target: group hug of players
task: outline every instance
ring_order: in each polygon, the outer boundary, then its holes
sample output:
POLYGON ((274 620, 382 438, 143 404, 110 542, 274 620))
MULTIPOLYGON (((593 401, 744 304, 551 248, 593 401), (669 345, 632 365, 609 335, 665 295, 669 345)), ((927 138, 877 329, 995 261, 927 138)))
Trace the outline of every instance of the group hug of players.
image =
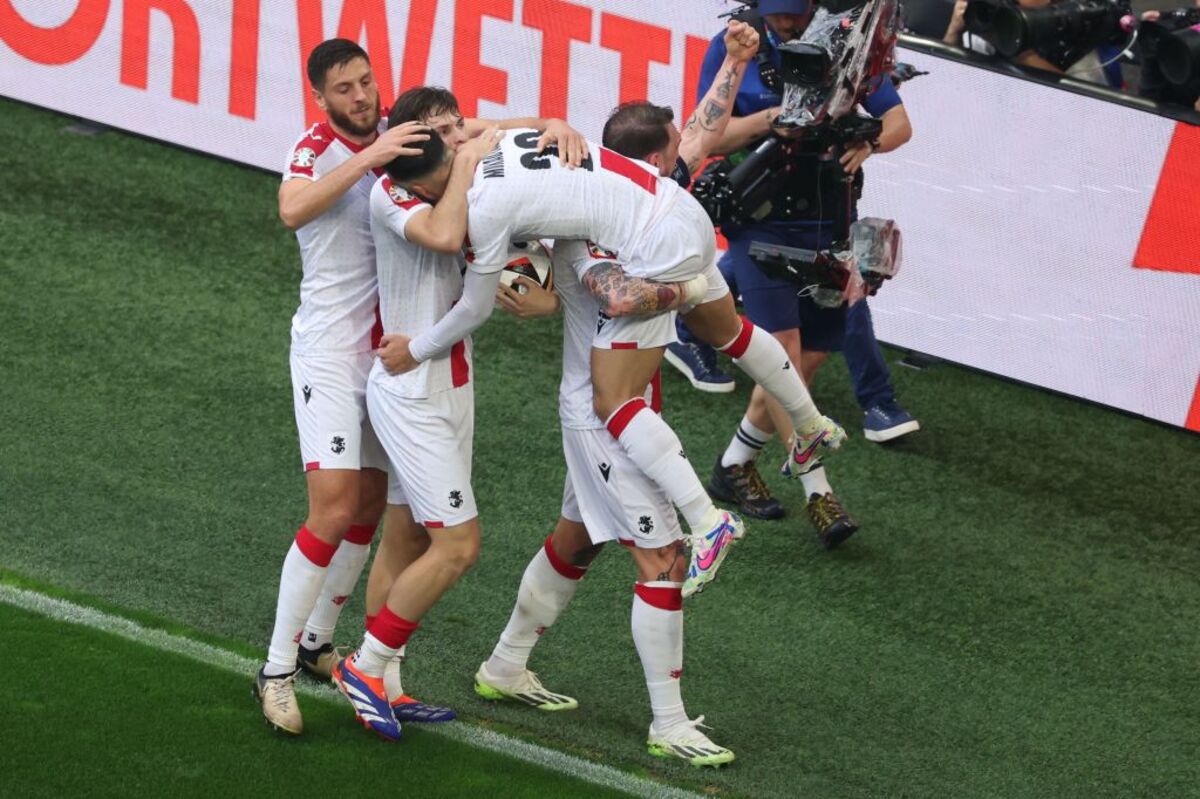
POLYGON ((726 354, 789 413, 796 434, 786 469, 801 475, 844 441, 845 431, 820 413, 777 338, 737 315, 729 288, 717 269, 713 225, 685 186, 721 136, 759 34, 737 21, 724 32, 726 55, 718 76, 680 132, 667 110, 643 102, 618 107, 605 126, 603 147, 584 139, 558 119, 464 120, 452 93, 427 86, 402 93, 384 123, 367 53, 343 38, 323 42, 308 57, 308 79, 326 120, 310 128, 291 150, 279 194, 279 216, 297 235, 303 262, 300 306, 293 319, 290 364, 310 509, 284 560, 269 654, 254 687, 268 723, 289 734, 303 731, 293 680, 302 670, 336 682, 362 723, 389 740, 401 737, 401 723, 453 720, 454 711, 416 701, 400 685, 406 644, 426 613, 477 561, 481 520, 471 485, 474 415, 471 333, 487 321, 497 303, 522 317, 564 313, 560 417, 568 472, 559 520, 524 572, 509 623, 474 676, 477 694, 550 711, 574 709, 577 700, 546 688, 526 664, 541 633, 563 613, 602 545, 615 540, 629 548, 637 570, 631 627, 650 698, 649 752, 699 765, 728 764, 734 752, 713 742, 685 712, 680 690, 684 599, 705 588, 745 529, 737 516, 714 506, 672 430, 658 413, 657 371, 679 314, 696 337, 726 354), (331 645, 338 614, 361 576, 379 520, 384 528, 366 586, 366 630, 358 650, 344 659, 331 645), (517 244, 552 240, 553 291, 521 277, 510 287, 499 279, 517 244))

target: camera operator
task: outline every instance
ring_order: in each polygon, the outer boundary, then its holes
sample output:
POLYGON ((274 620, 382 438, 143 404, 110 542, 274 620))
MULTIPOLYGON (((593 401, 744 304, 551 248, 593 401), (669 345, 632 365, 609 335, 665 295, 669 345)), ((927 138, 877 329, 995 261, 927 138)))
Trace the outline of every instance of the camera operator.
MULTIPOLYGON (((851 146, 838 160, 822 159, 817 151, 797 156, 796 177, 786 188, 787 193, 811 197, 805 212, 787 213, 782 199, 765 219, 738 229, 724 229, 730 248, 719 264, 724 276, 741 296, 747 317, 780 339, 801 376, 809 383, 830 351, 843 350, 854 382, 856 396, 864 411, 864 428, 868 440, 886 441, 918 429, 919 423, 896 403, 886 364, 875 338, 867 302, 832 309, 820 307, 809 298, 798 296, 796 285, 767 277, 747 253, 753 240, 817 250, 831 246, 835 203, 820 196, 834 170, 856 173, 872 153, 892 151, 912 137, 909 120, 892 81, 883 79, 862 105, 884 124, 878 141, 851 146)), ((777 45, 803 34, 815 11, 808 0, 762 0, 747 21, 760 28, 759 53, 750 63, 734 102, 734 115, 716 152, 734 153, 767 137, 781 111, 781 85, 776 81, 781 60, 777 45)), ((786 439, 792 432, 785 416, 757 386, 744 418, 725 453, 718 458, 709 487, 715 497, 737 503, 748 515, 777 519, 784 511, 770 495, 755 467, 754 459, 776 430, 786 439)), ((824 545, 831 548, 858 529, 831 489, 823 467, 802 476, 807 503, 806 511, 824 545)), ((702 67, 698 96, 707 93, 726 54, 720 33, 710 43, 702 67)))
MULTIPOLYGON (((1123 46, 1110 43, 1103 43, 1082 53, 1073 47, 1053 44, 1026 50, 1015 55, 1011 59, 1014 64, 1056 74, 1064 74, 1080 80, 1120 89, 1125 86, 1121 66, 1123 46)), ((956 0, 950 22, 943 37, 945 43, 990 55, 996 52, 995 48, 982 37, 967 30, 968 0, 956 0)), ((1024 9, 1038 9, 1069 0, 1015 0, 1014 6, 1024 9)))
MULTIPOLYGON (((1157 101, 1190 107, 1200 113, 1200 80, 1195 80, 1186 85, 1176 85, 1167 80, 1159 66, 1157 54, 1151 49, 1143 48, 1141 56, 1141 76, 1138 88, 1138 95, 1157 101)), ((1142 13, 1141 18, 1142 22, 1156 22, 1162 18, 1162 12, 1158 10, 1151 10, 1142 13)), ((1195 0, 1195 7, 1200 8, 1200 0, 1195 0)))

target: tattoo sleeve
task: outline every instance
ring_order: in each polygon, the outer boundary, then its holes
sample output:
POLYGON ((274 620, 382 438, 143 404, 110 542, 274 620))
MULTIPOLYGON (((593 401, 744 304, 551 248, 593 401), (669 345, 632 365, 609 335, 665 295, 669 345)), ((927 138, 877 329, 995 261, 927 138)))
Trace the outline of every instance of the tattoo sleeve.
POLYGON ((602 310, 610 317, 641 315, 651 315, 677 307, 682 297, 676 285, 628 276, 620 265, 610 262, 603 262, 591 268, 584 276, 583 283, 590 293, 600 302, 602 310))

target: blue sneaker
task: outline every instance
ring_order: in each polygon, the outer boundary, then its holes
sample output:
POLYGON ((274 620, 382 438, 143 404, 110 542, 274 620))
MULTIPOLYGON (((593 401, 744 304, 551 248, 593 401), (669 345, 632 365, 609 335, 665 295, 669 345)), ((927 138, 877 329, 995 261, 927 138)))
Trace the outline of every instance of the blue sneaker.
POLYGON ((682 373, 696 389, 710 393, 728 393, 734 391, 736 386, 732 377, 720 371, 717 365, 717 355, 714 349, 706 344, 696 343, 674 342, 666 346, 665 359, 682 373))
POLYGON ((332 673, 333 680, 354 709, 357 719, 368 729, 372 730, 385 739, 395 741, 401 738, 401 727, 387 698, 382 678, 376 678, 363 674, 354 666, 351 658, 347 657, 339 661, 333 666, 332 673))
POLYGON ((393 713, 398 722, 440 723, 454 720, 456 716, 455 710, 445 707, 428 705, 417 700, 406 694, 402 695, 391 702, 393 713))
POLYGON ((893 400, 873 406, 864 413, 864 434, 867 440, 878 443, 887 442, 916 431, 920 429, 919 422, 893 400))

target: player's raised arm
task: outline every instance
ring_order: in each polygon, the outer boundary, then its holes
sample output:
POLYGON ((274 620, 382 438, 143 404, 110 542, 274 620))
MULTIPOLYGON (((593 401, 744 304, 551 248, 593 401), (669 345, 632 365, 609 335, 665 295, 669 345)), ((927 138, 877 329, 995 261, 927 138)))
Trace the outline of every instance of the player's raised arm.
POLYGON ((373 143, 326 174, 316 174, 311 164, 304 163, 302 150, 294 157, 288 179, 281 184, 278 194, 278 211, 280 219, 289 229, 296 230, 325 213, 359 180, 371 170, 382 166, 397 157, 415 155, 420 152, 412 146, 428 139, 430 134, 428 127, 418 122, 410 122, 381 134, 373 143))
POLYGON ((723 139, 748 62, 758 51, 759 36, 752 26, 740 21, 730 21, 724 39, 726 54, 713 82, 683 126, 680 143, 679 154, 694 175, 704 160, 717 149, 723 139))

